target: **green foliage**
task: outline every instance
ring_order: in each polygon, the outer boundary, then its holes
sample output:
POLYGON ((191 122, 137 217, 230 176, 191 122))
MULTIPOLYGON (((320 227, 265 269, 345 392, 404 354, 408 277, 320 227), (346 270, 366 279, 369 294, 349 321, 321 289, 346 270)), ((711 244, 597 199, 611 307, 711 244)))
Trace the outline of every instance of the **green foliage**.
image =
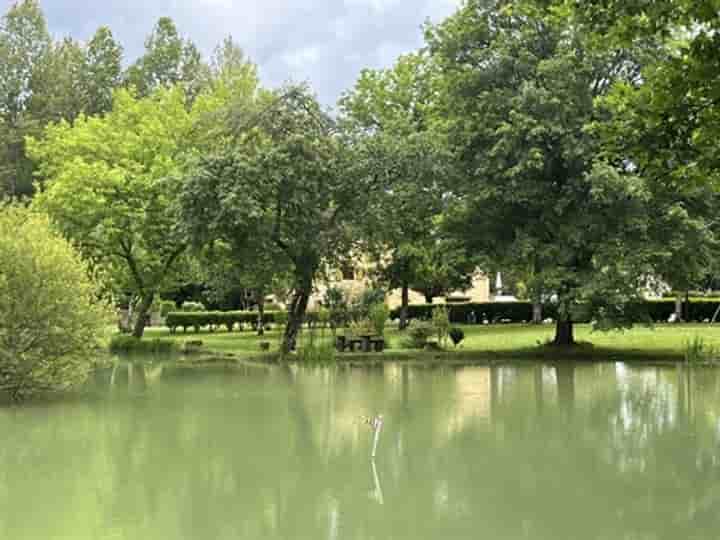
POLYGON ((313 340, 299 347, 297 353, 297 361, 306 364, 310 364, 325 365, 335 363, 337 351, 332 343, 327 342, 320 340, 313 340))
MULTIPOLYGON (((617 81, 636 82, 644 51, 633 48, 598 48, 566 20, 540 4, 520 5, 517 10, 501 1, 469 0, 448 20, 428 30, 429 49, 442 74, 441 110, 466 177, 454 186, 444 226, 472 252, 484 254, 497 267, 508 267, 523 280, 532 299, 551 292, 558 296, 558 318, 571 321, 577 304, 588 305, 593 312, 610 302, 616 306, 639 301, 644 277, 650 269, 653 241, 648 231, 652 195, 643 179, 595 160, 601 144, 589 128, 597 116, 596 101, 617 81)), ((625 326, 629 320, 609 318, 625 311, 605 309, 604 326, 625 326)))
MULTIPOLYGON (((532 302, 490 302, 488 303, 468 303, 448 305, 449 320, 453 324, 483 323, 485 319, 490 323, 508 322, 517 323, 524 323, 532 320, 532 302)), ((575 321, 588 323, 593 319, 598 323, 597 314, 602 314, 604 309, 623 309, 622 313, 610 315, 615 318, 621 317, 628 318, 632 323, 666 322, 675 311, 675 300, 665 299, 628 303, 624 303, 618 306, 609 306, 600 310, 582 309, 581 305, 575 306, 575 321)), ((702 322, 711 320, 720 305, 718 299, 691 299, 689 307, 689 321, 702 322)), ((409 306, 409 319, 430 321, 437 306, 426 304, 409 306)), ((558 316, 557 304, 547 303, 543 305, 543 317, 556 320, 558 316)), ((391 311, 390 318, 398 319, 400 308, 391 311)))
POLYGON ((422 321, 416 321, 411 325, 408 334, 408 338, 403 343, 403 347, 410 349, 424 349, 428 343, 429 338, 436 334, 436 328, 430 323, 422 321))
POLYGON ((85 62, 83 72, 83 90, 85 102, 85 112, 89 115, 103 114, 110 111, 112 107, 114 90, 119 87, 122 81, 122 65, 123 49, 115 40, 111 30, 104 26, 98 29, 89 42, 85 51, 85 62))
MULTIPOLYGON (((532 320, 532 304, 527 302, 490 302, 486 303, 468 303, 447 305, 450 323, 456 324, 481 323, 485 320, 491 323, 495 323, 505 320, 513 322, 527 322, 532 320)), ((430 321, 433 317, 433 313, 437 306, 433 304, 422 304, 418 305, 409 305, 408 314, 410 319, 430 321)), ((557 309, 553 304, 548 304, 543 307, 545 317, 557 318, 557 309)), ((395 319, 399 317, 400 309, 396 309, 391 312, 391 318, 395 319)))
POLYGON ((37 0, 25 0, 14 4, 0 21, 0 196, 18 196, 27 195, 32 192, 32 167, 24 152, 24 137, 35 132, 38 127, 27 111, 27 105, 37 89, 33 77, 35 69, 43 62, 51 46, 51 39, 47 27, 47 23, 37 0))
POLYGON ((432 316, 432 322, 437 338, 437 342, 440 347, 444 347, 450 331, 451 325, 448 309, 443 306, 438 306, 433 309, 432 316))
POLYGON ((322 110, 316 99, 304 87, 294 87, 273 95, 260 107, 250 104, 241 110, 232 110, 226 124, 229 141, 227 148, 198 162, 196 169, 186 178, 182 195, 183 218, 192 237, 199 243, 208 243, 219 239, 238 247, 246 246, 251 254, 268 254, 276 265, 289 268, 295 296, 290 303, 290 314, 283 345, 284 353, 292 350, 305 314, 314 283, 320 269, 329 265, 352 246, 351 227, 365 206, 362 202, 374 189, 375 178, 356 175, 349 147, 337 133, 334 123, 322 110))
MULTIPOLYGON (((190 312, 169 312, 165 322, 171 333, 175 333, 179 328, 185 332, 189 329, 193 329, 197 334, 203 329, 207 329, 212 332, 222 328, 230 332, 237 328, 242 330, 245 325, 256 328, 258 320, 258 311, 213 312, 194 311, 190 312)), ((279 324, 287 315, 285 311, 276 312, 266 311, 263 315, 263 324, 279 324)))
POLYGON ((72 246, 52 229, 47 217, 19 206, 1 205, 0 210, 0 391, 8 392, 16 398, 23 398, 38 392, 64 391, 83 383, 93 364, 94 357, 111 319, 108 305, 100 299, 98 286, 90 277, 89 268, 72 246))
POLYGON ((687 363, 697 363, 717 360, 718 356, 718 352, 717 348, 707 343, 702 336, 696 335, 689 340, 686 340, 683 345, 684 349, 684 358, 687 363))
MULTIPOLYGON (((118 294, 128 292, 139 298, 138 321, 143 321, 140 312, 147 311, 158 291, 177 283, 182 268, 181 261, 186 249, 186 239, 177 226, 174 201, 179 189, 177 176, 187 155, 192 152, 192 130, 194 114, 186 110, 182 92, 178 90, 163 90, 146 99, 138 99, 125 90, 116 93, 113 111, 101 118, 78 118, 72 125, 64 122, 49 126, 42 140, 28 139, 28 152, 37 164, 43 188, 34 201, 38 208, 48 212, 63 233, 73 240, 86 257, 104 270, 112 290, 118 294)), ((144 328, 136 325, 135 336, 140 337, 144 328)))
POLYGON ((390 310, 384 302, 377 303, 370 307, 368 317, 371 322, 375 335, 384 336, 386 325, 390 315, 390 310))
POLYGON ((450 328, 449 332, 449 336, 455 348, 465 339, 465 333, 463 329, 459 327, 455 326, 450 328))
POLYGON ((379 304, 384 304, 385 300, 385 291, 373 288, 369 288, 364 290, 354 301, 350 307, 350 315, 353 320, 369 319, 372 308, 379 304))
POLYGON ((168 313, 176 310, 177 308, 176 303, 172 301, 159 301, 159 312, 162 317, 166 317, 168 313))
POLYGON ((325 293, 323 300, 323 305, 328 309, 330 316, 329 322, 332 329, 335 330, 348 324, 350 319, 350 309, 346 293, 341 289, 337 287, 329 287, 325 293))
POLYGON ((198 302, 185 301, 181 307, 181 311, 186 312, 198 312, 205 311, 205 306, 198 302))
POLYGON ((190 102, 199 94, 209 78, 209 69, 203 62, 197 47, 191 41, 181 37, 173 21, 168 17, 162 17, 158 21, 152 32, 145 42, 145 54, 141 57, 127 70, 127 83, 137 89, 142 96, 148 96, 159 88, 165 88, 178 85, 183 88, 190 102))
POLYGON ((172 340, 152 339, 140 339, 126 335, 116 335, 111 338, 109 345, 109 351, 114 354, 166 354, 179 351, 178 344, 172 340))

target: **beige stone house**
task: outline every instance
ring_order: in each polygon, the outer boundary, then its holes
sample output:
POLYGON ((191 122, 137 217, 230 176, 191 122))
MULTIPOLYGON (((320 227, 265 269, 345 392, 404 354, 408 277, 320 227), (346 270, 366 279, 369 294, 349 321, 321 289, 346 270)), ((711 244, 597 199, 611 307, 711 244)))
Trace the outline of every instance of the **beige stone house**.
MULTIPOLYGON (((330 272, 330 278, 324 282, 318 284, 309 304, 310 309, 317 307, 324 297, 327 290, 334 287, 342 289, 351 298, 356 298, 371 286, 371 282, 367 265, 359 265, 330 272)), ((438 304, 468 302, 491 302, 490 287, 490 281, 486 275, 478 271, 473 279, 471 288, 464 291, 456 291, 445 297, 434 298, 434 303, 438 304)), ((392 309, 399 307, 401 303, 401 290, 397 289, 390 292, 387 298, 387 304, 392 309)), ((409 296, 410 304, 424 304, 426 299, 423 295, 411 290, 409 296)))

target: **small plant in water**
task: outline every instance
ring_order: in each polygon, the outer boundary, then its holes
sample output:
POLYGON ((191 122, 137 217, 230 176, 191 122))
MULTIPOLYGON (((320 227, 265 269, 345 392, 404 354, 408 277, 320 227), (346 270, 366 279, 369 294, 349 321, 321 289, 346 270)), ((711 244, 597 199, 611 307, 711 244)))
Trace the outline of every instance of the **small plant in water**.
POLYGON ((712 361, 716 359, 718 355, 718 352, 716 348, 706 343, 703 337, 696 335, 694 337, 684 342, 685 349, 684 354, 686 363, 696 363, 712 361))

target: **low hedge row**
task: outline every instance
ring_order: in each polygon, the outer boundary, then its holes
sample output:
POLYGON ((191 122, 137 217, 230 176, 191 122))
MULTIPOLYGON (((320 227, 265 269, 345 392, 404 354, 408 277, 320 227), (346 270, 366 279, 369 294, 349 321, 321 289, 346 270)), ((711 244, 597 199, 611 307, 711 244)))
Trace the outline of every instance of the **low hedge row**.
MULTIPOLYGON (((206 328, 212 332, 220 329, 224 329, 231 332, 235 329, 243 330, 246 325, 251 328, 256 328, 258 320, 258 312, 236 311, 231 312, 171 312, 166 315, 165 323, 171 333, 175 333, 178 329, 182 329, 185 333, 189 329, 193 330, 197 333, 206 328)), ((272 324, 281 319, 276 311, 266 311, 263 318, 264 324, 272 324)))
MULTIPOLYGON (((451 324, 482 324, 485 319, 490 323, 507 322, 519 323, 532 321, 532 304, 528 302, 500 302, 496 303, 481 303, 447 304, 451 324)), ((635 311, 641 314, 637 322, 643 322, 649 319, 653 322, 666 322, 675 311, 675 301, 670 299, 644 301, 635 311)), ((720 301, 716 299, 709 300, 691 299, 689 306, 689 321, 700 322, 711 319, 720 305, 720 301)), ((438 305, 423 304, 408 306, 408 315, 410 319, 421 320, 431 320, 432 312, 438 305)), ((557 307, 552 304, 544 304, 542 314, 543 319, 557 319, 557 307)), ((391 318, 395 319, 399 318, 400 308, 391 311, 391 318)))
MULTIPOLYGON (((532 320, 532 304, 527 302, 499 302, 495 303, 478 303, 446 304, 449 314, 450 322, 454 324, 481 324, 485 320, 491 323, 497 323, 502 321, 519 322, 527 322, 532 320)), ((435 304, 408 305, 408 318, 418 320, 430 320, 434 309, 439 306, 435 304)), ((554 305, 543 306, 543 318, 555 318, 557 311, 554 305)), ((391 318, 398 319, 400 315, 400 307, 391 311, 391 318)))

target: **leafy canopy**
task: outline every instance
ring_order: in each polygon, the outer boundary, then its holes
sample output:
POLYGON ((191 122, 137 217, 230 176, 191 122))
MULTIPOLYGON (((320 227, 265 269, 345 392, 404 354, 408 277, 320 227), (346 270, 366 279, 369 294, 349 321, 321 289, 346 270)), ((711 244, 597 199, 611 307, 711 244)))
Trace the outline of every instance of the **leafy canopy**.
POLYGON ((93 365, 93 357, 109 321, 109 307, 101 300, 99 287, 90 277, 90 270, 75 249, 54 230, 46 216, 19 206, 0 205, 0 392, 8 392, 15 398, 27 397, 35 393, 67 390, 84 382, 93 365))

